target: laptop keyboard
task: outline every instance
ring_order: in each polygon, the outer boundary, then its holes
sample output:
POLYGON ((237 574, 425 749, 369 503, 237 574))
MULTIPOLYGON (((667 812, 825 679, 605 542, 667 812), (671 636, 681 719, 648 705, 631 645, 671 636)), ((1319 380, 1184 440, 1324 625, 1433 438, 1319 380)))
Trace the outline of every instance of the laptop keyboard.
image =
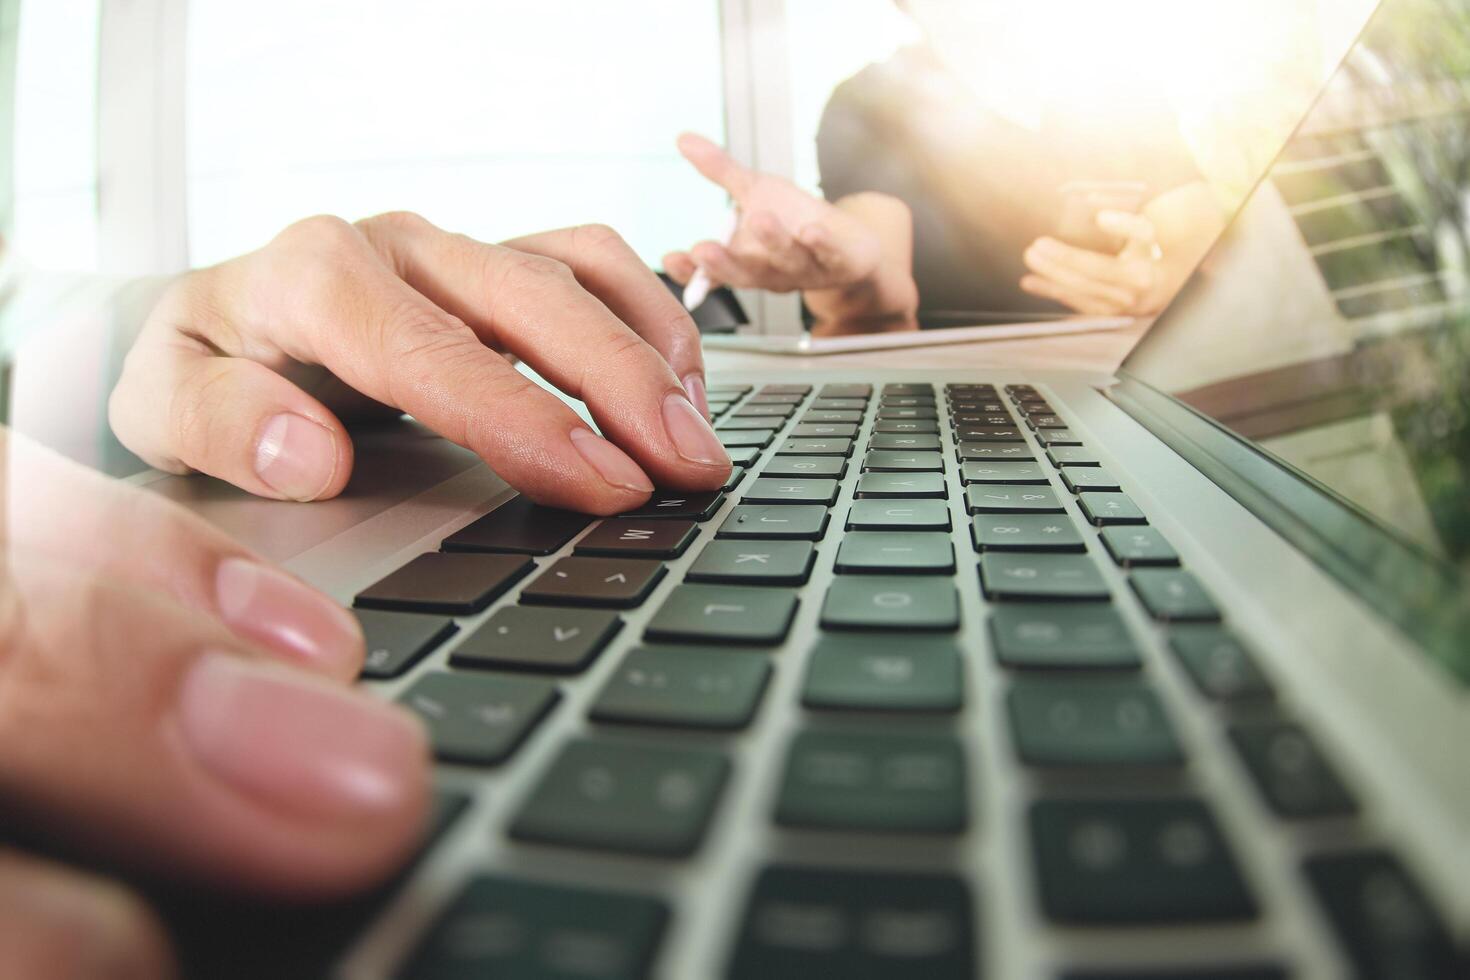
MULTIPOLYGON (((665 866, 693 860, 732 799, 733 750, 774 715, 764 710, 777 672, 799 672, 798 708, 823 722, 797 728, 769 765, 767 818, 775 828, 847 841, 957 840, 982 832, 971 803, 988 776, 960 736, 980 708, 967 702, 966 675, 980 657, 1000 666, 1009 762, 1039 777, 1017 805, 1029 845, 1027 882, 863 862, 861 842, 843 867, 800 860, 800 850, 740 855, 748 867, 723 944, 709 950, 704 974, 735 978, 828 977, 972 978, 985 960, 984 903, 1033 902, 1050 926, 1107 930, 1247 923, 1283 899, 1257 893, 1208 797, 1180 775, 1192 760, 1174 722, 1181 712, 1205 712, 1274 820, 1352 821, 1355 794, 1282 700, 1205 585, 1041 391, 1029 385, 712 384, 709 397, 718 433, 737 465, 721 492, 658 492, 638 512, 602 521, 513 499, 357 594, 355 603, 368 638, 367 680, 410 677, 397 699, 426 722, 439 761, 472 772, 510 767, 601 657, 617 657, 586 702, 586 724, 555 748, 496 834, 534 849, 514 867, 466 869, 463 883, 401 960, 401 975, 636 978, 654 971, 680 902, 628 872, 625 891, 536 876, 536 853, 611 854, 665 866), (1154 622, 1195 700, 1166 699, 1137 635, 1138 610, 1154 622), (984 644, 958 642, 964 595, 984 609, 984 644), (788 649, 798 609, 818 607, 816 642, 788 649), (636 635, 624 635, 627 610, 649 610, 636 635), (472 627, 454 621, 495 609, 472 627)), ((1454 972, 1452 943, 1408 871, 1383 848, 1354 845, 1308 857, 1298 875, 1322 931, 1359 976, 1440 977, 1454 972)), ((1284 977, 1292 967, 1292 951, 1270 944, 1226 962, 1145 974, 1175 977, 1284 977)), ((1058 977, 1133 976, 1124 964, 1056 963, 1058 977)), ((1188 960, 1188 941, 1167 945, 1188 960)))

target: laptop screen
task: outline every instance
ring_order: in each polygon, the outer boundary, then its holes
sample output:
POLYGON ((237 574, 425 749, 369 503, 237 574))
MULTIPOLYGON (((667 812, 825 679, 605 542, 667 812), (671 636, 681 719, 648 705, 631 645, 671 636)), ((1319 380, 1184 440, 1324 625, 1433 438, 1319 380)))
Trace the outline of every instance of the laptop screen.
POLYGON ((1227 232, 1125 364, 1125 373, 1173 396, 1307 476, 1440 565, 1470 570, 1470 9, 1456 0, 1387 0, 1227 232))

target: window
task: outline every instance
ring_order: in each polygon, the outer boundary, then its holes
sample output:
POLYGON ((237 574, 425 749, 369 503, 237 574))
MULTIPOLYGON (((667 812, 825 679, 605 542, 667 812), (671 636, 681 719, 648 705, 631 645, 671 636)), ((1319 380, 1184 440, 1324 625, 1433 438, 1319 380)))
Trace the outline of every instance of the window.
POLYGON ((98 254, 96 126, 99 0, 21 0, 15 86, 14 177, 14 244, 16 252, 33 264, 47 269, 89 271, 97 267, 98 254))
POLYGON ((724 194, 698 176, 674 151, 674 138, 688 128, 722 140, 725 131, 718 0, 598 4, 575 0, 419 0, 324 0, 306 5, 294 0, 191 0, 188 25, 187 154, 190 261, 210 263, 258 246, 294 219, 326 211, 352 220, 389 209, 414 209, 442 226, 490 241, 562 225, 601 220, 619 229, 646 261, 707 236, 723 223, 724 194))

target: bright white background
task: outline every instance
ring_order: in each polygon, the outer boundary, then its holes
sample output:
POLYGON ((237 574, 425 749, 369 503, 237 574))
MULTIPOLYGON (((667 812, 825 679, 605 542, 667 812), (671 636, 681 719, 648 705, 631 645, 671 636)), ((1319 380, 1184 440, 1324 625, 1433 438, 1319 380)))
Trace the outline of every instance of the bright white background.
POLYGON ((355 219, 389 209, 415 209, 443 226, 489 240, 569 224, 600 220, 617 227, 649 261, 720 228, 724 196, 694 175, 673 150, 676 133, 691 128, 723 139, 723 101, 717 0, 662 0, 635 5, 569 0, 250 0, 192 0, 189 13, 187 115, 189 240, 192 262, 209 263, 258 245, 295 218, 324 211, 355 219))

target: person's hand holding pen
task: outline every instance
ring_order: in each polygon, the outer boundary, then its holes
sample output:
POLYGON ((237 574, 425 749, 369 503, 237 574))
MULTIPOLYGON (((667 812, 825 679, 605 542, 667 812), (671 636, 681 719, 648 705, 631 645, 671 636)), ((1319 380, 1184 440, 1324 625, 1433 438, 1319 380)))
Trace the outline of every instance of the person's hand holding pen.
POLYGON ((330 498, 342 492, 353 468, 353 447, 342 419, 406 412, 441 435, 478 453, 510 484, 541 503, 601 514, 627 511, 646 501, 655 486, 705 491, 723 485, 732 464, 708 422, 700 335, 688 314, 618 234, 603 226, 584 226, 491 245, 445 232, 418 216, 398 212, 351 224, 335 218, 311 218, 292 226, 258 252, 181 277, 160 302, 130 352, 110 404, 111 425, 122 442, 150 464, 175 473, 201 471, 263 496, 304 501, 330 498), (511 365, 511 357, 524 361, 557 388, 586 403, 601 433, 511 365))
POLYGON ((817 317, 911 317, 916 299, 908 266, 911 247, 911 222, 904 204, 880 193, 854 195, 834 204, 806 192, 787 179, 748 169, 708 139, 686 133, 677 140, 680 153, 704 176, 731 195, 738 219, 727 241, 708 240, 663 256, 664 270, 677 282, 688 285, 698 276, 712 287, 723 285, 781 292, 802 291, 817 317))

